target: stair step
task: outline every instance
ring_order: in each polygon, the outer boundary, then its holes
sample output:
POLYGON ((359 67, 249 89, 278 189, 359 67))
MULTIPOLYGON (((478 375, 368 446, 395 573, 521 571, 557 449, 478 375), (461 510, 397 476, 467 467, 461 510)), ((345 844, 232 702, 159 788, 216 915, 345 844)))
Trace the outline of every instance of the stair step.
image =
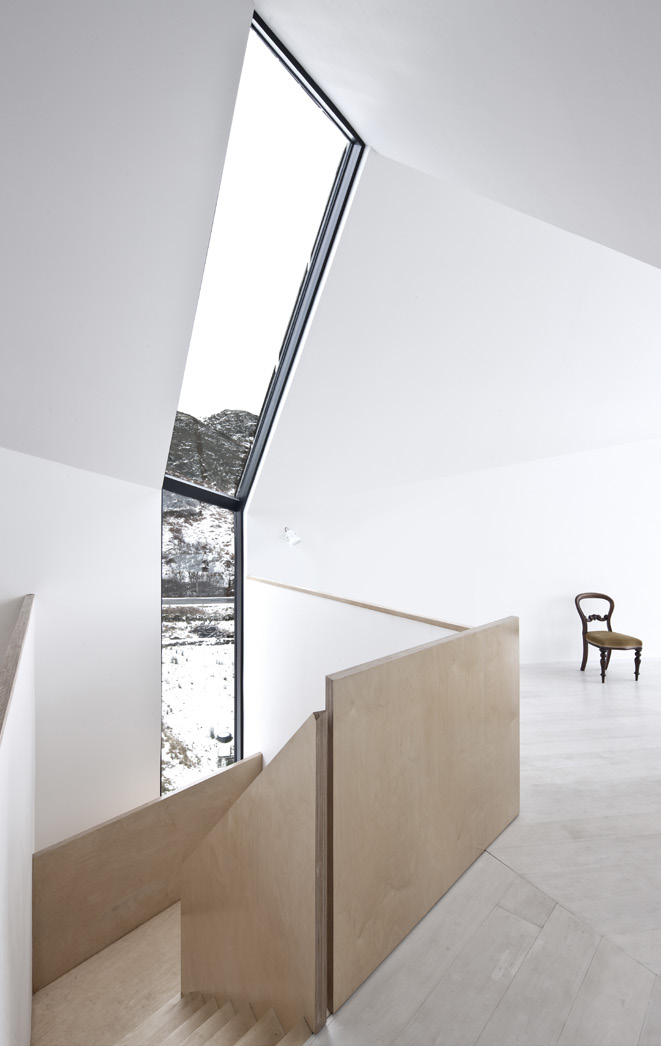
POLYGON ((271 1009, 247 1032, 243 1036, 239 1041, 238 1046, 274 1046, 281 1041, 284 1036, 284 1031, 274 1010, 271 1009))
POLYGON ((185 1040, 182 1046, 205 1046, 214 1034, 226 1025, 235 1015, 235 1010, 230 1000, 219 1009, 185 1040))
POLYGON ((163 1007, 140 1024, 138 1028, 123 1038, 116 1046, 160 1046, 162 1040, 205 1004, 201 997, 190 999, 179 996, 173 1003, 163 1007))
POLYGON ((201 1001, 206 1002, 212 997, 210 996, 198 991, 192 991, 188 992, 181 992, 181 997, 186 1000, 193 1001, 201 1001))
POLYGON ((218 1005, 214 997, 205 1003, 194 1013, 173 1031, 159 1042, 159 1046, 179 1046, 196 1030, 218 1011, 218 1005))
MULTIPOLYGON (((142 1028, 144 1023, 152 1020, 165 1013, 180 1002, 182 997, 179 993, 170 999, 155 1011, 149 1014, 138 1027, 142 1028)), ((135 1029, 125 1034, 123 1038, 116 1043, 116 1046, 129 1046, 129 1042, 135 1039, 136 1031, 135 1029)))
POLYGON ((256 1019, 250 1005, 242 1009, 222 1028, 208 1039, 205 1046, 234 1046, 241 1038, 256 1023, 256 1019))
POLYGON ((279 1046, 303 1046, 312 1035, 312 1032, 304 1018, 301 1019, 280 1041, 279 1046))

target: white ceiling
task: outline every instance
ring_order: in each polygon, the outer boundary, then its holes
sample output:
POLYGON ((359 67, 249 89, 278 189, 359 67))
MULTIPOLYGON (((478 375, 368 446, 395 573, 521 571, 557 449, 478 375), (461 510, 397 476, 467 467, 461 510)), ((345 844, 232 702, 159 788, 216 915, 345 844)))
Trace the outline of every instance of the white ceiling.
POLYGON ((661 271, 371 152, 365 167, 312 320, 251 501, 251 511, 268 512, 294 504, 327 503, 337 496, 441 479, 448 476, 661 438, 659 391, 661 383, 661 271))
POLYGON ((661 99, 661 2, 655 0, 259 0, 258 11, 369 144, 384 155, 654 265, 661 265, 661 140, 659 114, 661 99))
POLYGON ((177 0, 114 0, 109 5, 70 0, 63 4, 35 0, 29 4, 4 4, 0 37, 0 124, 3 155, 0 173, 0 441, 2 447, 156 488, 161 487, 252 11, 248 4, 198 0, 187 9, 177 0))

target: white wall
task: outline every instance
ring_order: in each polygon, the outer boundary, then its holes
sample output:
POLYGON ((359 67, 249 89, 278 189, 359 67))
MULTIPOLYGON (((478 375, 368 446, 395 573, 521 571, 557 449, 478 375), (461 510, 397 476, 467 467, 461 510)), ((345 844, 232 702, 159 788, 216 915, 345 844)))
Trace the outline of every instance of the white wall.
POLYGON ((325 708, 325 676, 403 650, 433 641, 451 633, 445 629, 279 588, 249 580, 245 588, 245 620, 246 652, 244 682, 245 692, 244 748, 246 755, 260 750, 268 763, 311 713, 325 708))
MULTIPOLYGON (((0 742, 0 1046, 30 1046, 32 991, 32 858, 34 839, 34 626, 30 621, 0 742)), ((0 647, 0 656, 4 656, 5 646, 0 647)))
POLYGON ((661 320, 661 274, 658 270, 371 154, 248 509, 248 573, 474 625, 512 613, 521 617, 521 656, 528 661, 573 659, 579 647, 573 596, 583 589, 609 590, 616 600, 616 624, 644 638, 646 654, 661 653, 658 608, 659 556, 655 537, 661 518, 657 483, 661 413, 658 409, 661 320), (281 540, 285 524, 304 538, 294 551, 281 540))
POLYGON ((37 594, 39 622, 36 650, 36 703, 37 803, 36 846, 41 848, 158 796, 159 790, 160 742, 160 492, 7 450, 0 450, 0 485, 5 495, 0 521, 0 547, 4 552, 0 583, 0 608, 28 591, 37 594))
MULTIPOLYGON (((513 614, 520 616, 522 662, 575 661, 578 668, 581 652, 580 623, 572 600, 580 590, 606 591, 616 599, 614 627, 644 639, 644 657, 661 656, 661 609, 657 596, 660 581, 658 536, 661 517, 661 492, 651 478, 661 471, 661 441, 657 440, 508 466, 392 488, 353 498, 350 506, 330 505, 324 510, 294 508, 286 515, 250 515, 250 569, 260 576, 275 577, 292 584, 382 603, 471 626, 513 614), (303 540, 292 550, 282 539, 282 522, 293 527, 303 540)), ((633 678, 632 656, 624 653, 611 662, 633 678)))
POLYGON ((3 380, 0 386, 0 446, 156 487, 162 482, 253 6, 245 0, 115 0, 102 4, 79 0, 31 0, 3 5, 0 39, 0 95, 5 101, 0 119, 3 160, 1 180, 0 335, 3 380))
POLYGON ((40 625, 36 658, 37 716, 37 847, 43 847, 158 795, 160 737, 160 493, 252 11, 249 0, 147 0, 92 4, 84 0, 6 5, 0 37, 0 92, 7 103, 0 116, 4 159, 1 178, 0 337, 0 482, 4 494, 0 528, 0 633, 8 627, 16 597, 32 590, 40 603, 40 625))

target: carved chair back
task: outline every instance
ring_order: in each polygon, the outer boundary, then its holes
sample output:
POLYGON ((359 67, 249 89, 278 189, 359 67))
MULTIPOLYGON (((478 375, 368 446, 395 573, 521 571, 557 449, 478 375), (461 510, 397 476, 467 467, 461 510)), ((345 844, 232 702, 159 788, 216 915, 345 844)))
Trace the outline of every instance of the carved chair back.
POLYGON ((575 604, 581 619, 583 635, 587 633, 589 623, 594 621, 605 622, 607 631, 613 631, 611 623, 611 619, 614 608, 614 600, 606 594, 593 592, 580 593, 575 598, 575 604), (587 599, 598 599, 606 601, 609 606, 608 611, 602 615, 595 613, 586 615, 581 606, 581 601, 587 599))

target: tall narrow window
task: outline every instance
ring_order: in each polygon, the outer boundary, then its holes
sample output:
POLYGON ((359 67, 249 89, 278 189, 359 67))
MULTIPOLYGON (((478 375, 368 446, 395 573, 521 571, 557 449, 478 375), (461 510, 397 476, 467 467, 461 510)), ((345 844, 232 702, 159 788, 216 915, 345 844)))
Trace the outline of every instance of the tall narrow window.
POLYGON ((234 708, 235 576, 234 512, 166 491, 163 495, 162 666, 163 735, 162 742, 162 792, 168 792, 189 784, 234 760, 234 708))
POLYGON ((240 555, 242 508, 356 170, 360 151, 358 139, 257 19, 249 38, 168 461, 163 508, 163 791, 215 768, 214 763, 240 757, 240 700, 233 708, 232 729, 227 723, 227 693, 240 691, 240 655, 232 689, 227 665, 236 633, 240 642, 240 573, 233 559, 230 581, 230 546, 240 555))

